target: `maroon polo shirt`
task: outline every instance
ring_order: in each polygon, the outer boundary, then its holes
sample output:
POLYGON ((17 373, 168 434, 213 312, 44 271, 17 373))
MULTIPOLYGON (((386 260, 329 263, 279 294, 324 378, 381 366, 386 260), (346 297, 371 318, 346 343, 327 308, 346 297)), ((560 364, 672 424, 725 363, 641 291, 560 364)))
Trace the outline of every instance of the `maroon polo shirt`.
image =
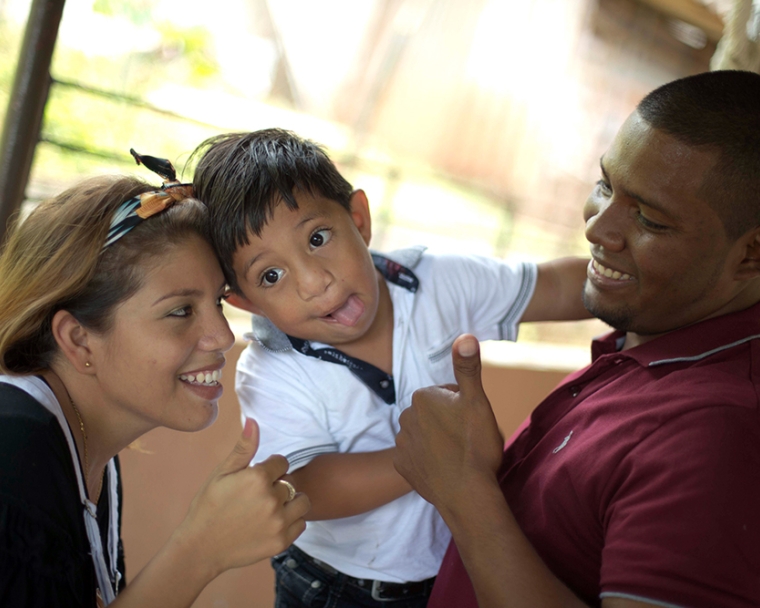
MULTIPOLYGON (((760 384, 760 303, 744 311, 711 319, 670 333, 630 350, 619 352, 624 334, 618 331, 592 343, 592 365, 567 377, 538 407, 507 444, 499 477, 503 493, 520 527, 551 571, 587 604, 597 607, 606 596, 627 597, 669 606, 746 608, 760 606, 760 415, 758 399, 760 384)), ((453 541, 447 551, 428 607, 432 608, 476 608, 475 594, 453 541)))

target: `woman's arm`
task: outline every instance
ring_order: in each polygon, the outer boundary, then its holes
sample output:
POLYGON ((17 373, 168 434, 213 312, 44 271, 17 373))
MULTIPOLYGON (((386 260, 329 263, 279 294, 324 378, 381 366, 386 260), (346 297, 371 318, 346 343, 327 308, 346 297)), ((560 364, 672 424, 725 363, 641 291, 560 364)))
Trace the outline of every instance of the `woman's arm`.
POLYGON ((117 608, 128 608, 132 606, 161 606, 165 608, 189 607, 208 583, 226 570, 252 564, 264 558, 279 553, 292 543, 305 528, 304 516, 309 509, 309 500, 303 493, 288 502, 288 488, 276 481, 287 471, 287 460, 280 456, 274 456, 252 467, 248 466, 258 447, 258 427, 253 420, 248 419, 241 438, 228 458, 218 466, 193 500, 186 518, 159 552, 124 590, 111 605, 117 608))

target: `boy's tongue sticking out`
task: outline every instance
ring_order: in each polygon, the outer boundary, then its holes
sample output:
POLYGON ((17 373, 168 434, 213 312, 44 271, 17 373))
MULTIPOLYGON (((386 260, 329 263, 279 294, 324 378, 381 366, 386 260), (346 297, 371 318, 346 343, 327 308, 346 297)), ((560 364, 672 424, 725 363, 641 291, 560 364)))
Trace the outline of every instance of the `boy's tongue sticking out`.
POLYGON ((351 295, 345 303, 341 307, 334 311, 325 318, 331 319, 343 325, 351 327, 357 322, 364 311, 364 305, 360 299, 355 295, 351 295))

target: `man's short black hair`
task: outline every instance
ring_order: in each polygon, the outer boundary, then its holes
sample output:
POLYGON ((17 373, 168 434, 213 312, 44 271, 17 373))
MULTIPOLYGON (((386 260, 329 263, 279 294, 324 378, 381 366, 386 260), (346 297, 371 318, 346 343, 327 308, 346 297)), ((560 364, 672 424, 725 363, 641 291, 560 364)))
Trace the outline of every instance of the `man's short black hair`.
POLYGON ((717 163, 705 178, 702 188, 703 197, 721 217, 728 237, 733 240, 760 224, 760 75, 752 72, 728 70, 703 73, 683 78, 666 84, 649 93, 638 105, 637 112, 649 125, 674 137, 687 145, 714 149, 717 153, 717 163))
POLYGON ((196 196, 208 206, 212 240, 231 288, 240 292, 232 265, 232 257, 238 248, 249 243, 249 232, 258 236, 271 217, 276 206, 282 202, 291 210, 299 208, 293 192, 300 191, 329 199, 349 210, 352 186, 339 172, 324 150, 318 144, 283 129, 266 129, 248 133, 229 133, 210 138, 200 144, 192 154, 190 162, 199 157, 194 174, 193 184, 196 196))

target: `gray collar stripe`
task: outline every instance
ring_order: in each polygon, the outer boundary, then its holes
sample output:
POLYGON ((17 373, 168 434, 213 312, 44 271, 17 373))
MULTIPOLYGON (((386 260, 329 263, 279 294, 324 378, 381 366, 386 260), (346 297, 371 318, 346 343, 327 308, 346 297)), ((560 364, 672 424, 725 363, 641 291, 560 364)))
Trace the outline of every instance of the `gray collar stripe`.
POLYGON ((659 360, 650 362, 647 367, 651 367, 673 363, 682 362, 697 361, 708 357, 714 354, 740 345, 755 339, 760 339, 760 334, 756 334, 742 339, 707 351, 698 355, 687 357, 683 357, 659 360))
POLYGON ((646 597, 627 593, 610 591, 608 592, 604 592, 599 595, 601 599, 612 597, 623 598, 645 603, 664 608, 683 608, 683 606, 661 601, 646 597))

